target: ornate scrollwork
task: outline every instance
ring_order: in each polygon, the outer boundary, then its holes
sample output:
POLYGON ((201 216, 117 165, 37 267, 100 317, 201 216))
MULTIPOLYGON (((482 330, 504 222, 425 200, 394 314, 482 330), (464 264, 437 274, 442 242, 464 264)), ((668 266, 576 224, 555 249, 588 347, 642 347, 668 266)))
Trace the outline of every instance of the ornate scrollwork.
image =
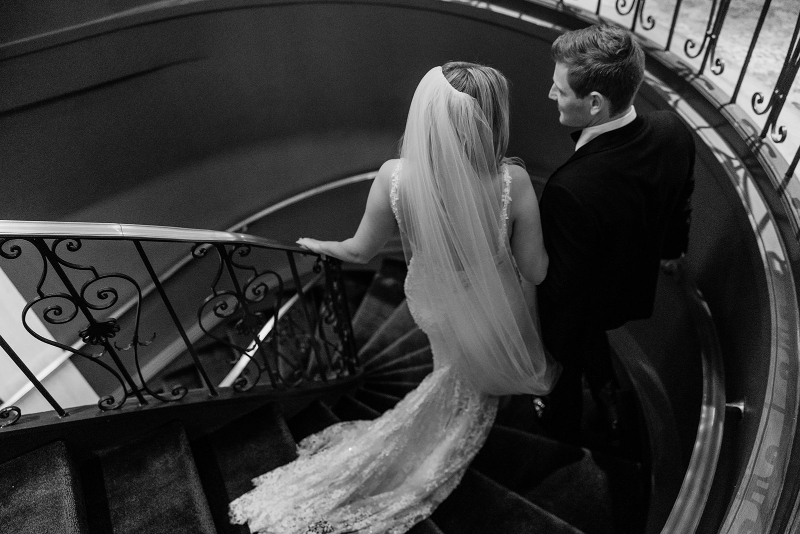
POLYGON ((105 345, 109 338, 113 338, 120 331, 120 327, 116 319, 112 319, 105 321, 92 323, 84 329, 79 332, 79 335, 86 344, 95 345, 105 345))
POLYGON ((754 112, 758 115, 769 113, 760 136, 763 139, 769 134, 771 140, 776 143, 783 143, 789 134, 785 126, 778 126, 777 122, 784 106, 789 92, 800 68, 800 15, 799 15, 790 44, 786 59, 769 100, 763 108, 759 109, 766 99, 762 93, 756 91, 751 100, 751 105, 754 112))
POLYGON ((722 74, 725 69, 725 60, 716 57, 716 47, 726 16, 731 0, 712 0, 712 4, 706 29, 702 42, 698 45, 693 39, 687 39, 684 45, 684 52, 686 56, 692 59, 698 58, 705 49, 706 53, 697 74, 702 74, 708 61, 712 62, 710 69, 716 76, 722 74))
POLYGON ((21 411, 18 407, 14 406, 9 406, 0 410, 0 429, 11 425, 17 422, 21 416, 21 411))
POLYGON ((15 238, 4 238, 0 240, 0 256, 6 259, 17 259, 22 253, 22 248, 17 244, 8 244, 18 240, 15 238))
POLYGON ((646 0, 630 0, 630 6, 628 3, 629 0, 616 0, 615 6, 618 14, 622 16, 626 16, 634 12, 634 16, 632 24, 631 30, 635 30, 638 21, 641 26, 641 28, 647 31, 652 30, 655 26, 655 19, 651 16, 644 17, 644 9, 646 0))

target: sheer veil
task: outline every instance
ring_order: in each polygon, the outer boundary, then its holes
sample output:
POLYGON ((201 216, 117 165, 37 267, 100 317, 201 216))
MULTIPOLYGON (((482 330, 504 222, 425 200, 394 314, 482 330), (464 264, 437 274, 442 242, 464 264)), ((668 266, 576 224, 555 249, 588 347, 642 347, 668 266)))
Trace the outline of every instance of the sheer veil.
POLYGON ((558 374, 558 366, 546 353, 532 315, 525 300, 506 234, 503 207, 503 168, 495 153, 491 126, 474 98, 453 88, 444 76, 441 67, 434 67, 421 81, 412 100, 402 146, 396 208, 406 257, 409 264, 407 290, 410 309, 431 339, 435 357, 444 365, 452 365, 481 392, 498 395, 529 393, 544 394, 550 390, 558 374))

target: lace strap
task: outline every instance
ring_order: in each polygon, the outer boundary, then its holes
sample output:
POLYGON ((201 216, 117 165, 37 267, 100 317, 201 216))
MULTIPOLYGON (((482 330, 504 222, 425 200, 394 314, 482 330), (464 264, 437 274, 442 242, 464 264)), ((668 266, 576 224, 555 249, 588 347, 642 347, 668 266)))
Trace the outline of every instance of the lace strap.
POLYGON ((502 205, 502 210, 500 226, 500 235, 502 240, 507 239, 508 233, 507 225, 509 216, 509 208, 511 200, 511 187, 512 179, 507 166, 503 166, 503 182, 502 205))
POLYGON ((400 214, 399 215, 398 202, 399 197, 398 186, 398 181, 401 168, 402 164, 402 161, 399 161, 392 175, 391 185, 390 192, 390 202, 392 210, 399 225, 401 225, 400 214))

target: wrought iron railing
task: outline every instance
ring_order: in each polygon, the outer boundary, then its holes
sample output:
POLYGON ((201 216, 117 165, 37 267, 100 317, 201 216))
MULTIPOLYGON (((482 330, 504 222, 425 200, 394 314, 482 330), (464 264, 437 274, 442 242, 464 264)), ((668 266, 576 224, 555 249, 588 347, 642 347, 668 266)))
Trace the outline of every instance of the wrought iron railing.
MULTIPOLYGON (((201 386, 213 397, 221 386, 245 392, 260 383, 275 390, 289 390, 309 382, 325 382, 356 375, 358 366, 339 260, 321 257, 299 247, 244 234, 199 230, 121 224, 2 221, 0 225, 0 267, 12 278, 22 294, 28 295, 19 326, 40 342, 65 351, 99 369, 114 386, 103 392, 97 406, 104 411, 118 409, 133 397, 140 404, 180 401, 189 390, 180 384, 152 384, 153 369, 164 368, 163 363, 146 372, 145 361, 158 361, 158 352, 179 342, 201 379, 201 386), (221 343, 233 356, 234 370, 217 386, 197 350, 199 340, 221 343), (168 267, 188 254, 192 258, 177 277, 168 267), (46 326, 47 332, 37 331, 36 324, 46 326)), ((0 347, 61 417, 69 415, 10 344, 0 335, 0 347)), ((0 409, 0 428, 20 420, 21 410, 11 404, 0 409)))
MULTIPOLYGON (((795 175, 800 158, 800 88, 796 82, 800 64, 800 4, 794 0, 745 0, 736 4, 729 0, 524 0, 530 4, 539 4, 591 20, 602 20, 625 26, 661 50, 673 53, 686 64, 686 76, 710 82, 728 97, 718 104, 723 108, 737 103, 758 125, 759 131, 753 132, 748 141, 755 150, 772 142, 788 163, 782 171, 785 182, 795 175)), ((473 0, 443 0, 471 5, 525 20, 526 16, 519 2, 499 0, 488 2, 473 0)))

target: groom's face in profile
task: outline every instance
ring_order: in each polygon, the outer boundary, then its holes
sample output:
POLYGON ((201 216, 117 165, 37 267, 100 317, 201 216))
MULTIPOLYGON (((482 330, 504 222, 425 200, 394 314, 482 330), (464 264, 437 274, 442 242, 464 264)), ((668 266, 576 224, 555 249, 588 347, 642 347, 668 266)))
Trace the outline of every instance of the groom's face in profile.
POLYGON ((557 102, 560 123, 566 126, 573 127, 583 128, 587 126, 592 122, 593 116, 591 112, 591 96, 588 95, 583 98, 579 98, 571 88, 568 81, 568 66, 562 63, 556 63, 553 78, 553 84, 549 93, 549 98, 557 102))

